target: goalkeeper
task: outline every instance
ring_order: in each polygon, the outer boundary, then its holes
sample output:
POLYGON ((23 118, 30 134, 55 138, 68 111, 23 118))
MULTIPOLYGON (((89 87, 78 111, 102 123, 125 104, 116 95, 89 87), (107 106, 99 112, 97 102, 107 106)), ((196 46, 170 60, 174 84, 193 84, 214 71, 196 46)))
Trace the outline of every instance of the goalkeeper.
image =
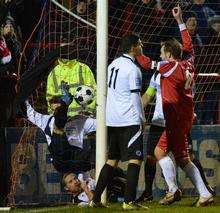
MULTIPOLYGON (((47 141, 49 150, 52 158, 52 162, 56 170, 62 173, 71 171, 73 172, 86 171, 91 170, 94 166, 94 159, 92 159, 93 156, 89 150, 85 150, 78 146, 72 145, 69 144, 64 129, 68 119, 67 114, 69 104, 72 102, 73 98, 71 94, 68 91, 67 85, 63 81, 61 86, 62 92, 62 96, 55 96, 50 99, 50 103, 51 111, 54 113, 49 115, 39 113, 34 110, 30 104, 26 100, 27 114, 27 119, 41 129, 42 129, 45 134, 47 141)), ((84 134, 86 134, 94 131, 93 128, 84 128, 84 134)))

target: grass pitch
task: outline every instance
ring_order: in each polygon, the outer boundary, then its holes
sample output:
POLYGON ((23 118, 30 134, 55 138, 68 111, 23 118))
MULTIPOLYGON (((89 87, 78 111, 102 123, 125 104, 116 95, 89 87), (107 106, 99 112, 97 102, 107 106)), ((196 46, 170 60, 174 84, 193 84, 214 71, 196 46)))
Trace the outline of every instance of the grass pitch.
MULTIPOLYGON (((159 202, 153 201, 155 202, 146 203, 147 206, 149 206, 149 210, 143 210, 131 211, 129 212, 148 213, 146 212, 153 213, 220 213, 220 197, 215 198, 215 203, 211 206, 198 208, 190 206, 195 202, 196 198, 194 197, 191 198, 184 198, 179 202, 177 202, 169 206, 162 206, 157 203, 159 202)), ((122 210, 121 204, 112 204, 108 208, 104 209, 96 208, 91 208, 79 207, 72 205, 63 206, 59 207, 55 207, 35 208, 30 208, 26 209, 16 208, 10 210, 10 212, 15 213, 27 212, 32 213, 42 213, 46 212, 57 213, 99 213, 120 212, 126 212, 122 210)))

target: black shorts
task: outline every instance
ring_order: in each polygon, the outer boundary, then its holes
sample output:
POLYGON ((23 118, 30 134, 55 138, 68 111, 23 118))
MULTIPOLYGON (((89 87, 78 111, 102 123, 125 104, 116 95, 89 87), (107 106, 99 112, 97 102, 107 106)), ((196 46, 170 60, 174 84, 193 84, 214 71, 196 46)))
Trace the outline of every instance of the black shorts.
POLYGON ((139 125, 131 125, 133 126, 119 127, 108 127, 108 159, 125 161, 133 159, 143 160, 143 139, 142 135, 141 126, 139 125))
POLYGON ((159 140, 165 128, 166 127, 157 126, 152 124, 150 127, 148 137, 146 147, 147 145, 147 155, 151 155, 154 156, 154 152, 155 148, 156 147, 159 140))

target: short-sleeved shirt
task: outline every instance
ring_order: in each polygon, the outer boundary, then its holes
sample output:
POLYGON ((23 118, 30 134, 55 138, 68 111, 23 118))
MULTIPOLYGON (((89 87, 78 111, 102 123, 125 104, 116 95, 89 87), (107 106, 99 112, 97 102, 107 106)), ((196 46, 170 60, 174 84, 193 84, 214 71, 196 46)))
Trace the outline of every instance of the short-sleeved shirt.
POLYGON ((70 145, 76 146, 80 148, 83 148, 83 140, 87 134, 91 133, 96 131, 96 119, 79 115, 77 115, 70 119, 65 126, 65 130, 68 141, 70 145))
POLYGON ((152 77, 151 78, 149 88, 151 88, 155 90, 156 94, 156 104, 152 120, 152 124, 159 126, 165 127, 165 121, 162 106, 162 100, 161 93, 160 80, 161 74, 159 73, 154 73, 152 77))
POLYGON ((107 93, 106 116, 106 122, 107 126, 111 126, 113 127, 120 126, 141 125, 141 115, 135 109, 132 103, 131 94, 133 92, 140 92, 142 83, 142 75, 140 70, 134 62, 134 58, 126 54, 116 59, 109 65, 108 70, 108 88, 107 93))

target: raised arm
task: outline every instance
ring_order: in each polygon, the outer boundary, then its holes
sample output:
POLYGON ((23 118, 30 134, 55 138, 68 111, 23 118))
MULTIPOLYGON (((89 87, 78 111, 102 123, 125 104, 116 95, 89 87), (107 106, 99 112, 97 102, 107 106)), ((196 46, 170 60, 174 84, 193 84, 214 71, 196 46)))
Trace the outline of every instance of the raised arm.
POLYGON ((34 110, 32 106, 30 105, 28 101, 25 102, 27 109, 27 116, 29 121, 34 124, 40 128, 44 131, 44 129, 45 129, 49 119, 51 116, 52 115, 48 115, 42 114, 34 110))
POLYGON ((172 11, 173 16, 176 20, 179 26, 179 27, 181 34, 182 42, 183 46, 182 50, 190 55, 190 57, 194 57, 194 52, 192 40, 190 35, 189 34, 188 29, 186 27, 185 23, 183 21, 182 15, 182 11, 180 7, 178 6, 179 7, 174 7, 172 11))
MULTIPOLYGON (((165 44, 162 44, 161 49, 161 57, 162 61, 158 62, 152 60, 148 57, 143 55, 136 57, 136 59, 142 68, 147 69, 145 70, 155 69, 159 71, 164 77, 166 77, 170 76, 177 67, 178 63, 177 59, 181 59, 181 54, 175 55, 178 52, 173 51, 165 50, 165 44)), ((177 22, 178 23, 181 34, 182 39, 183 47, 181 47, 182 51, 184 51, 189 54, 189 56, 187 60, 192 66, 194 63, 194 52, 191 38, 185 25, 182 18, 182 11, 180 7, 179 6, 174 8, 173 7, 172 13, 177 22)), ((169 42, 169 39, 166 44, 166 46, 171 46, 174 51, 179 42, 177 40, 173 39, 173 43, 171 38, 169 42), (168 43, 172 41, 172 45, 168 43)))

